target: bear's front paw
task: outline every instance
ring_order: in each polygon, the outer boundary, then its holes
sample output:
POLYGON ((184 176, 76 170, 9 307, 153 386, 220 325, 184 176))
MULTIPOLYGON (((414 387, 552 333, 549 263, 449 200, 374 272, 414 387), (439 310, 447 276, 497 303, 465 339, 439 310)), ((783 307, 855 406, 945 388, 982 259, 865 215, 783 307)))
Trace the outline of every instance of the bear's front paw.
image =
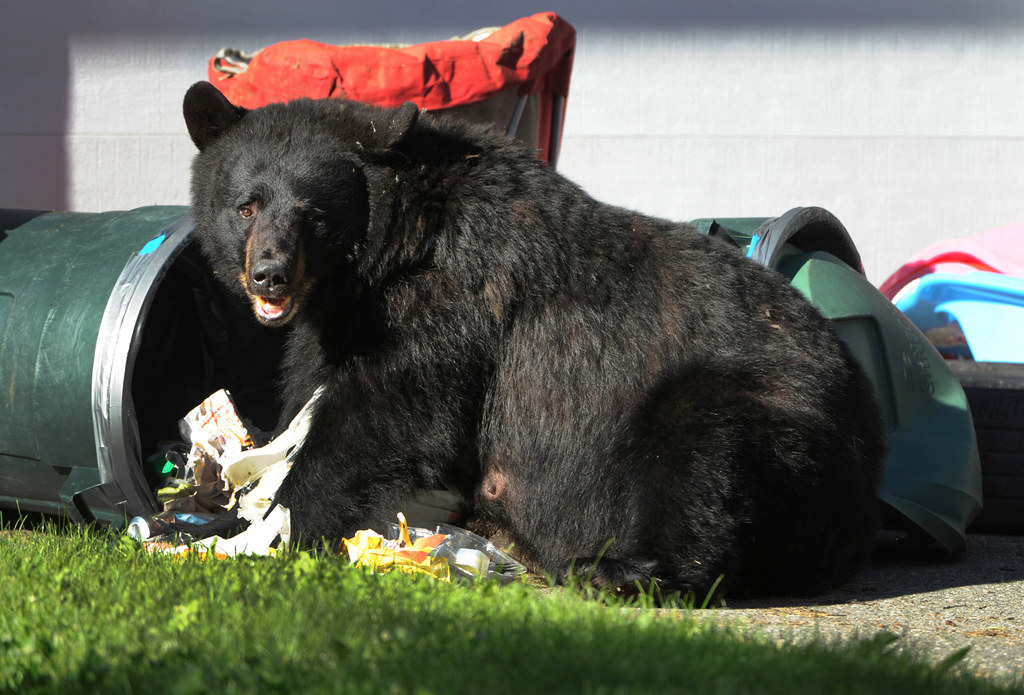
POLYGON ((657 581, 654 576, 655 563, 651 561, 637 561, 602 558, 574 558, 563 566, 557 576, 559 583, 569 585, 581 582, 616 595, 627 596, 650 592, 657 581))

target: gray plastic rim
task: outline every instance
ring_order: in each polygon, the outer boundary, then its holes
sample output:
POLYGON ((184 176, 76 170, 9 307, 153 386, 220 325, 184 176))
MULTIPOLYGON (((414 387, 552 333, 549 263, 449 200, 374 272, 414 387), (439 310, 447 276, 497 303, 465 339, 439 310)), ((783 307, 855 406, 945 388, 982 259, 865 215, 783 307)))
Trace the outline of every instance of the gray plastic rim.
POLYGON ((104 491, 113 504, 129 518, 157 511, 156 501, 144 477, 142 455, 131 392, 131 378, 146 317, 157 287, 173 261, 185 247, 194 229, 192 218, 186 215, 169 224, 153 239, 131 257, 123 269, 108 299, 101 322, 95 350, 92 377, 92 417, 98 469, 104 491))

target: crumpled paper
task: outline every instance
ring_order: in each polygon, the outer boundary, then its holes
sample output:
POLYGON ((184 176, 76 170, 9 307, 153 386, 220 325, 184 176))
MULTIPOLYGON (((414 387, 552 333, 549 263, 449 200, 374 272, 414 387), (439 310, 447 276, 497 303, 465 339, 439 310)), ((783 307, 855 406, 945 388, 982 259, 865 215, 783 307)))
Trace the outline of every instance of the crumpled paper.
POLYGON ((269 555, 288 545, 290 534, 290 514, 287 508, 274 502, 275 495, 292 465, 292 456, 308 432, 313 406, 320 393, 319 389, 291 422, 288 428, 264 447, 244 449, 244 441, 249 437, 238 419, 223 416, 214 417, 214 409, 202 406, 185 419, 201 424, 190 428, 193 435, 193 446, 203 451, 218 467, 218 476, 230 497, 226 506, 228 510, 237 510, 238 516, 251 522, 246 530, 228 538, 214 535, 188 544, 171 545, 157 540, 142 541, 151 550, 176 554, 192 552, 224 557, 242 554, 269 555), (219 423, 226 423, 227 434, 215 432, 219 423), (204 417, 201 421, 190 417, 197 412, 204 417))

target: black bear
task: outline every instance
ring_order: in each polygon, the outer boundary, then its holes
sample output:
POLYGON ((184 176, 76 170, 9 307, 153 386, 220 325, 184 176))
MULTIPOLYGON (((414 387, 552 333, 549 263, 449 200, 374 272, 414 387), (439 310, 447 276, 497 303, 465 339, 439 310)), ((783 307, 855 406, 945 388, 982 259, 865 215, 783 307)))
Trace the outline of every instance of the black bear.
POLYGON ((841 581, 865 556, 871 544, 885 440, 871 384, 831 326, 783 277, 693 228, 599 203, 538 159, 526 146, 485 128, 421 113, 413 104, 387 109, 339 100, 300 100, 248 110, 231 105, 210 83, 197 83, 184 96, 185 120, 198 152, 193 165, 192 205, 196 234, 218 277, 250 300, 261 323, 290 328, 283 369, 284 423, 323 385, 306 438, 277 497, 291 511, 292 531, 308 541, 334 540, 391 519, 416 489, 457 488, 489 526, 503 531, 527 564, 561 578, 574 570, 601 587, 630 591, 656 583, 661 591, 707 591, 722 574, 731 592, 813 593, 841 581))

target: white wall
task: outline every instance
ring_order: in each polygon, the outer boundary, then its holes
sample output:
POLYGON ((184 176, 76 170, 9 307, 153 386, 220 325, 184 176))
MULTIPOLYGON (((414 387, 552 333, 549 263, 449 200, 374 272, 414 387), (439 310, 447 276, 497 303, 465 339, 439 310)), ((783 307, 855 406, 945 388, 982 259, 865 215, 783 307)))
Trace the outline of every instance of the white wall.
POLYGON ((1020 181, 1024 150, 1024 4, 1011 0, 887 0, 835 3, 820 0, 558 1, 510 10, 507 2, 401 0, 358 4, 333 0, 156 3, 133 0, 34 3, 0 0, 0 207, 108 210, 160 203, 186 204, 191 147, 180 116, 180 100, 189 83, 205 77, 206 60, 224 45, 253 50, 281 40, 304 37, 335 43, 418 42, 445 38, 543 10, 555 10, 578 28, 578 44, 559 169, 602 200, 677 219, 711 216, 775 216, 797 205, 821 205, 836 214, 855 237, 871 279, 879 283, 908 256, 930 242, 1024 219, 1020 181))

